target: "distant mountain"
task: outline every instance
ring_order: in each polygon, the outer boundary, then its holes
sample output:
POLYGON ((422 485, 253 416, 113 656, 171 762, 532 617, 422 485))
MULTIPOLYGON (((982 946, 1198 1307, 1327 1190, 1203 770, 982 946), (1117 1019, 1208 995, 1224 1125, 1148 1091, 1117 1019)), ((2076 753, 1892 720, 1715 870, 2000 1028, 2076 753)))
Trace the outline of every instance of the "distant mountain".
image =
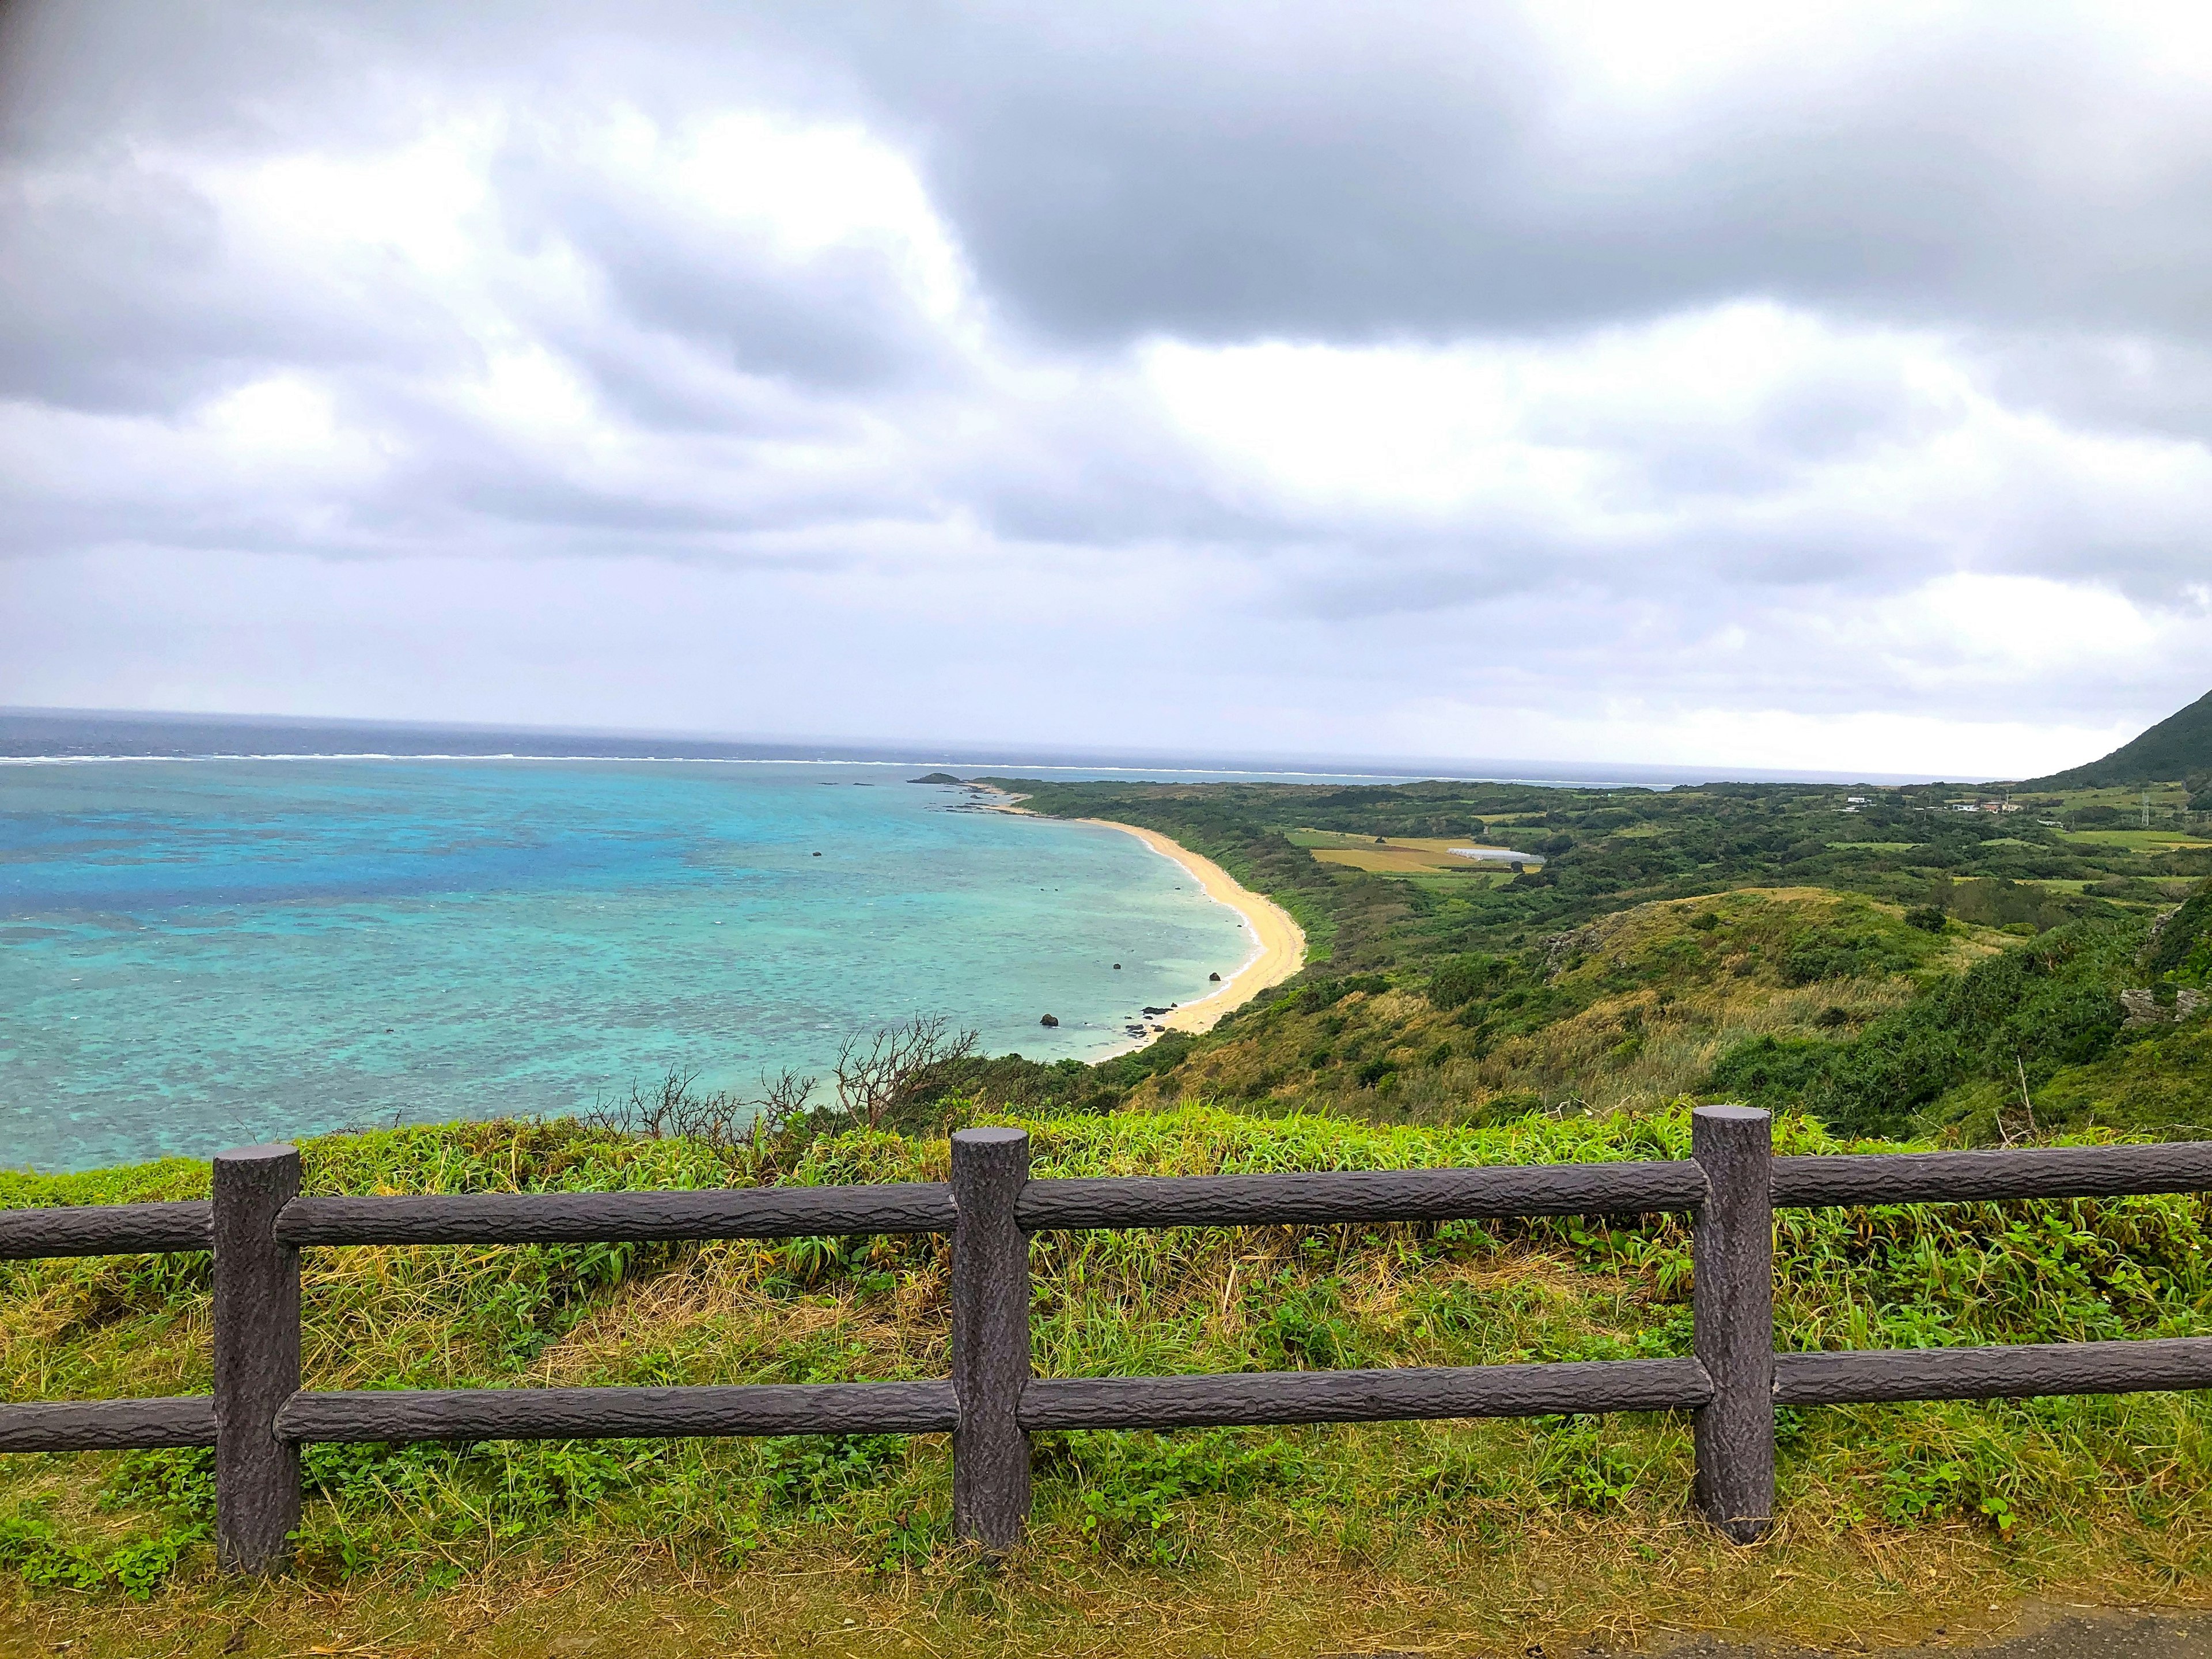
POLYGON ((2150 727, 2136 738, 2099 760, 2049 776, 2025 781, 2023 787, 2081 788, 2127 786, 2152 781, 2171 781, 2212 771, 2212 692, 2150 727))

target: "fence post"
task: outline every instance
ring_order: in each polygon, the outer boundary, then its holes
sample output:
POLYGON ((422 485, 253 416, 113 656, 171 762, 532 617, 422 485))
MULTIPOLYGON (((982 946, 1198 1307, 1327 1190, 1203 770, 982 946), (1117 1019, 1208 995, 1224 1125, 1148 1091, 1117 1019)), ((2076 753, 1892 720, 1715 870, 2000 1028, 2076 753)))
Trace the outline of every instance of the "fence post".
POLYGON ((1771 1520, 1774 1487, 1774 1438, 1771 1122, 1767 1111, 1732 1105, 1698 1107, 1692 1113, 1692 1155, 1708 1182, 1709 1197, 1697 1213, 1694 1233, 1694 1341, 1696 1354, 1711 1380, 1715 1396, 1696 1416, 1696 1502, 1705 1516, 1735 1542, 1750 1543, 1763 1534, 1771 1520))
POLYGON ((216 1553, 220 1567, 240 1572, 270 1572, 282 1566, 301 1512, 298 1448, 278 1440, 274 1429, 278 1410, 299 1387, 301 1372, 301 1296, 298 1252, 274 1238, 276 1216, 300 1190, 301 1159, 295 1147, 277 1143, 220 1152, 213 1161, 214 1261, 214 1400, 216 1424, 216 1553))
POLYGON ((1021 1394, 1030 1375, 1030 1287, 1027 1239, 1017 1223, 1016 1205, 1030 1171, 1029 1135, 1020 1128, 984 1127, 956 1132, 951 1137, 951 1189, 956 1207, 951 1284, 951 1364, 959 1413, 953 1437, 954 1535, 998 1553, 1012 1549, 1021 1539, 1030 1508, 1030 1446, 1018 1419, 1021 1394))

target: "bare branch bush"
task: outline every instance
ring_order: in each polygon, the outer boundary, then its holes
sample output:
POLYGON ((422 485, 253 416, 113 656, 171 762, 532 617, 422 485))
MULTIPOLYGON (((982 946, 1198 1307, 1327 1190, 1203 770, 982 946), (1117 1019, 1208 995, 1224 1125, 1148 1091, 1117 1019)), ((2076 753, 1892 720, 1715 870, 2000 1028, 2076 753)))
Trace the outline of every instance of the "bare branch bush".
POLYGON ((821 1113, 810 1103, 818 1079, 787 1067, 771 1077, 763 1070, 760 1080, 761 1093, 757 1097, 748 1139, 757 1151, 767 1142, 783 1140, 805 1130, 821 1113))
POLYGON ((582 1121, 592 1127, 629 1139, 692 1140, 726 1154, 742 1143, 758 1149, 763 1139, 785 1136, 808 1115, 808 1103, 817 1080, 787 1069, 773 1077, 762 1073, 760 1095, 751 1097, 734 1091, 695 1091, 697 1073, 671 1067, 656 1085, 633 1084, 627 1097, 599 1102, 582 1121))
POLYGON ((742 1146, 763 1166, 774 1166, 822 1134, 853 1127, 915 1129, 929 1127, 923 1109, 952 1091, 963 1067, 975 1057, 980 1037, 975 1030, 955 1029, 945 1015, 917 1015, 904 1023, 846 1038, 832 1068, 835 1103, 815 1103, 819 1079, 789 1069, 760 1074, 757 1093, 696 1090, 697 1072, 670 1067, 656 1084, 633 1083, 627 1096, 599 1101, 581 1119, 592 1128, 630 1139, 691 1140, 727 1157, 742 1146))
POLYGON ((981 1036, 973 1029, 954 1029, 948 1016, 917 1014, 902 1024, 880 1028, 869 1037, 848 1036, 831 1069, 837 1096, 837 1112, 845 1124, 877 1129, 903 1125, 915 1108, 929 1103, 943 1093, 960 1067, 975 1055, 981 1036))

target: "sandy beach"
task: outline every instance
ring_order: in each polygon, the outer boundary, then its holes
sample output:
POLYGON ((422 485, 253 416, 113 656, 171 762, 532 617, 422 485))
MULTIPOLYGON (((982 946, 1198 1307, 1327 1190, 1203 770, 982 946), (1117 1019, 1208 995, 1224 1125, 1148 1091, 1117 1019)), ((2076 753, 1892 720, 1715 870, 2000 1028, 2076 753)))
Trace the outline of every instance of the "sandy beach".
POLYGON ((1201 999, 1179 1006, 1151 1022, 1176 1031, 1198 1032, 1209 1030, 1231 1010, 1297 973, 1304 963, 1306 938, 1294 920, 1275 902, 1243 887, 1217 865, 1157 831, 1107 819, 1076 820, 1114 829, 1138 838, 1154 852, 1175 862, 1195 878, 1208 896, 1237 912, 1252 941, 1249 954, 1236 970, 1224 972, 1221 984, 1201 999))
MULTIPOLYGON (((1302 929, 1286 911, 1269 899, 1245 889, 1218 866, 1157 831, 1113 820, 1092 819, 1069 820, 1109 828, 1133 836, 1191 874, 1208 896, 1237 912, 1252 942, 1246 959, 1206 996, 1178 1006, 1149 1022, 1176 1031, 1206 1031, 1233 1009, 1296 974, 1304 964, 1306 941, 1302 929)), ((1024 798, 972 782, 965 787, 978 794, 993 798, 987 802, 994 810, 1036 817, 1019 804, 1024 798)))

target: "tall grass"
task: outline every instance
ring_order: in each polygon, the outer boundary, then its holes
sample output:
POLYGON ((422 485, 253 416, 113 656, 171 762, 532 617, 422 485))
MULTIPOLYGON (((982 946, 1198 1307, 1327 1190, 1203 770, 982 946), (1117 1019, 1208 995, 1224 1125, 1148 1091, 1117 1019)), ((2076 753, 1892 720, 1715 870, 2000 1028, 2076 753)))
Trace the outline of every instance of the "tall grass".
MULTIPOLYGON (((1034 1248, 1036 1361, 1045 1375, 1107 1375, 1663 1356, 1688 1350, 1691 1263, 1682 1221, 1530 1223, 1046 1234, 1034 1248)), ((1660 1577, 1682 1555, 1690 1457, 1687 1418, 1669 1414, 1518 1422, 1039 1437, 1036 1573, 1180 1572, 1300 1550, 1414 1583, 1512 1557, 1529 1538, 1579 1537, 1624 1573, 1660 1577)), ((945 1242, 880 1238, 647 1246, 362 1248, 306 1253, 306 1370, 311 1388, 838 1381, 942 1376, 948 1367, 945 1242)), ((800 1555, 878 1575, 957 1573, 942 1439, 863 1438, 312 1448, 299 1571, 313 1584, 439 1587, 486 1571, 538 1571, 647 1549, 708 1576, 800 1555)), ((1965 1537, 2055 1583, 2119 1547, 2152 1572, 2186 1576, 2212 1565, 2205 1500, 2212 1463, 2212 1397, 2154 1395, 1785 1412, 1779 1468, 1786 1534, 1871 1552, 1965 1537)), ((1778 1340, 1799 1349, 2212 1334, 2204 1198, 1786 1212, 1778 1218, 1778 1340)), ((781 1151, 634 1139, 555 1122, 468 1124, 326 1138, 303 1147, 309 1191, 377 1193, 599 1189, 944 1178, 946 1142, 857 1132, 781 1151)), ((1565 1161, 1686 1155, 1686 1109, 1455 1129, 1190 1109, 1029 1121, 1038 1175, 1172 1174, 1565 1161)), ((200 1391, 208 1386, 206 1261, 185 1256, 0 1264, 0 1384, 12 1400, 200 1391)), ((209 1581, 207 1460, 197 1453, 13 1458, 0 1463, 0 1553, 31 1583, 110 1597, 191 1594, 209 1581)), ((137 1170, 0 1180, 0 1203, 71 1203, 204 1193, 206 1167, 175 1161, 137 1170)), ((1844 1146, 1810 1121, 1780 1121, 1778 1150, 1823 1152, 1844 1146)))

